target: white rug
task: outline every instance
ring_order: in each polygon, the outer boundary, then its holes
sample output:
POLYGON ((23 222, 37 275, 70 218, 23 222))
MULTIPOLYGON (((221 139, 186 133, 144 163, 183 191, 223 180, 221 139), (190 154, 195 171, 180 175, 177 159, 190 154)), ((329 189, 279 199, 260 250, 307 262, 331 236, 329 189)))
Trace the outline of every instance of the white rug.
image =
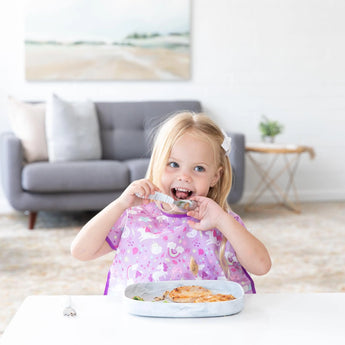
MULTIPOLYGON (((19 213, 13 212, 6 215, 0 215, 0 335, 26 296, 41 294, 49 295, 60 294, 103 294, 107 272, 112 260, 113 253, 92 262, 79 262, 70 256, 69 248, 72 240, 91 215, 86 213, 39 213, 35 230, 31 231, 27 230, 27 217, 19 213)), ((341 203, 311 203, 302 205, 302 214, 295 214, 283 208, 272 208, 259 211, 245 212, 241 206, 234 207, 234 211, 239 213, 250 230, 265 243, 271 255, 273 263, 271 271, 266 276, 254 277, 257 293, 286 292, 345 292, 345 202, 341 203)))

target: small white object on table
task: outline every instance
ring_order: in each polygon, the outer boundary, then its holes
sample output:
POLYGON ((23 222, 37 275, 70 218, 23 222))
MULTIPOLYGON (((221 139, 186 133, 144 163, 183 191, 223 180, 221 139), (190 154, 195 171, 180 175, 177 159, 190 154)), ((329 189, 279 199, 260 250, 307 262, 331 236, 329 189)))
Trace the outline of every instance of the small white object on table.
POLYGON ((31 296, 26 298, 5 331, 0 343, 4 345, 28 345, 64 344, 103 345, 120 343, 133 344, 199 344, 253 344, 257 345, 282 344, 322 344, 343 345, 345 341, 345 293, 293 294, 266 294, 246 295, 244 308, 240 313, 225 317, 203 318, 157 318, 137 316, 129 314, 122 299, 109 296, 72 296, 72 304, 77 311, 77 316, 73 318, 64 317, 62 312, 66 296, 31 296))

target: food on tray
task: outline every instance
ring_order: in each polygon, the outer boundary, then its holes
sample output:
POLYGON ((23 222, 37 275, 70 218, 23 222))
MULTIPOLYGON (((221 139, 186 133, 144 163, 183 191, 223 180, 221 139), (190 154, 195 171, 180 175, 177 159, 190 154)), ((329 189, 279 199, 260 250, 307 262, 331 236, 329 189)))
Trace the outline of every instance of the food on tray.
POLYGON ((216 302, 227 301, 236 299, 233 295, 229 294, 211 294, 209 295, 205 295, 197 298, 194 302, 195 303, 214 302, 216 302))
MULTIPOLYGON (((184 286, 178 287, 170 291, 168 290, 164 292, 162 296, 154 297, 153 301, 162 301, 167 302, 167 299, 174 302, 179 303, 196 303, 215 302, 219 302, 232 300, 236 299, 233 295, 229 294, 223 294, 219 293, 214 295, 209 289, 199 286, 193 285, 188 286, 184 286)), ((144 301, 143 297, 137 296, 133 296, 133 300, 144 301)))
POLYGON ((193 256, 190 259, 190 271, 195 275, 193 276, 197 276, 198 272, 198 265, 195 260, 193 256))
POLYGON ((144 299, 142 297, 138 296, 134 296, 133 299, 135 300, 144 301, 144 299))
POLYGON ((194 303, 215 302, 226 301, 235 299, 234 295, 226 294, 213 294, 210 290, 200 286, 190 285, 192 286, 184 286, 178 287, 169 292, 169 298, 173 301, 179 303, 194 303))
POLYGON ((165 300, 169 293, 168 289, 167 291, 164 292, 162 296, 155 297, 154 300, 155 301, 160 301, 165 300))
POLYGON ((170 291, 168 296, 172 301, 180 303, 192 303, 196 300, 195 299, 204 295, 211 294, 210 290, 200 286, 190 285, 192 286, 184 286, 178 287, 170 291))

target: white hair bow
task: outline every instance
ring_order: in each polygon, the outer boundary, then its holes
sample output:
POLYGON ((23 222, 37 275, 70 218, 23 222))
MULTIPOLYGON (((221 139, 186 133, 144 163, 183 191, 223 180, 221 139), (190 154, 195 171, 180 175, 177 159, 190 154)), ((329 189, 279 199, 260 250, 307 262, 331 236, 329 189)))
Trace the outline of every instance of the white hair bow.
POLYGON ((224 150, 227 155, 230 153, 231 149, 231 136, 230 138, 222 128, 222 132, 224 137, 223 144, 222 142, 221 146, 224 150))

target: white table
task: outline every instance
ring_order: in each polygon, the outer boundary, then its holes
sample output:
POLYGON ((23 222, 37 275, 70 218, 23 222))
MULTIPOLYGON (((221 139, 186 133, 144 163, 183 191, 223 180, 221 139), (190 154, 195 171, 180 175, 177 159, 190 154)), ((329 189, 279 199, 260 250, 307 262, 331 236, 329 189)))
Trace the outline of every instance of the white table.
POLYGON ((238 314, 224 317, 208 318, 159 318, 141 317, 128 314, 125 305, 120 299, 104 296, 72 296, 73 303, 78 313, 77 318, 67 318, 62 316, 62 311, 65 300, 64 296, 29 296, 23 303, 5 331, 0 343, 4 345, 77 344, 103 345, 120 343, 131 344, 198 344, 252 344, 259 345, 304 344, 323 344, 345 344, 345 293, 324 293, 320 294, 261 294, 246 296, 244 310, 238 314))

